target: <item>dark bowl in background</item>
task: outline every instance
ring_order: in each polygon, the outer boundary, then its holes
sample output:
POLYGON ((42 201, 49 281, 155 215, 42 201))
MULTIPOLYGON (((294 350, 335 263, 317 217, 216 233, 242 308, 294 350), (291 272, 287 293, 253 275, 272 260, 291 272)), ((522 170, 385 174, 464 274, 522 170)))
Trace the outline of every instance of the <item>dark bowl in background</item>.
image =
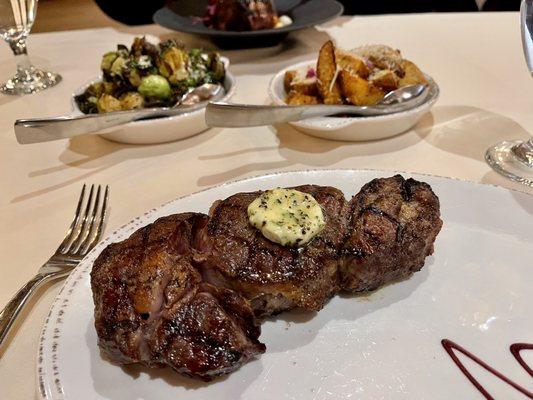
POLYGON ((203 17, 208 1, 206 0, 174 0, 153 14, 154 22, 164 27, 177 31, 209 37, 218 47, 226 49, 248 48, 267 47, 277 45, 291 32, 314 26, 329 21, 343 13, 343 5, 335 0, 275 0, 274 2, 279 15, 289 15, 294 22, 287 26, 279 28, 240 32, 234 31, 223 31, 207 27, 201 22, 195 22, 195 18, 203 17))

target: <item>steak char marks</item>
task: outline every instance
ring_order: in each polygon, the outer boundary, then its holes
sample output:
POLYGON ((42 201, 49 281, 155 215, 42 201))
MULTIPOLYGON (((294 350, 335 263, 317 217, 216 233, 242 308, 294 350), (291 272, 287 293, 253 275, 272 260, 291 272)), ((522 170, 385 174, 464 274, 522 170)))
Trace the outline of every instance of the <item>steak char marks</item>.
POLYGON ((370 291, 393 281, 407 278, 423 267, 425 258, 433 253, 433 244, 441 228, 440 209, 439 200, 428 184, 411 179, 405 180, 400 174, 390 178, 375 179, 363 186, 360 192, 352 198, 349 204, 350 222, 347 238, 343 250, 343 257, 339 267, 342 290, 354 292, 370 291))
POLYGON ((237 293, 205 283, 193 264, 199 248, 203 246, 202 229, 207 223, 207 215, 188 213, 168 216, 160 219, 136 232, 125 241, 108 246, 95 261, 91 275, 91 282, 95 307, 95 325, 99 340, 99 346, 108 358, 120 364, 141 363, 151 367, 168 366, 182 374, 207 380, 232 371, 265 350, 265 346, 258 341, 260 331, 248 302, 237 293))
POLYGON ((335 188, 312 185, 306 185, 293 188, 312 195, 322 207, 326 223, 325 228, 305 246, 299 249, 280 245, 265 238, 262 233, 251 225, 248 220, 247 209, 250 203, 263 192, 240 193, 214 204, 210 213, 211 218, 207 226, 207 234, 211 242, 212 248, 205 270, 207 280, 217 284, 222 284, 236 290, 250 300, 256 316, 266 316, 297 307, 306 310, 318 311, 339 289, 337 269, 339 258, 339 251, 343 241, 347 222, 346 217, 347 204, 342 192, 335 188))

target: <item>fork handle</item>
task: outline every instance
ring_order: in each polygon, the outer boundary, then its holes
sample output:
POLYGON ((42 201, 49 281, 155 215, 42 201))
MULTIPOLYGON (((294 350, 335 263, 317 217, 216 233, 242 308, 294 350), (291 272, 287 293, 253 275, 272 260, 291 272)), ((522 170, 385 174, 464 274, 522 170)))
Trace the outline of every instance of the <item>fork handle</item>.
POLYGON ((0 349, 2 346, 5 339, 17 317, 28 301, 43 283, 53 277, 53 275, 47 274, 48 275, 41 274, 37 274, 18 291, 0 313, 0 349))

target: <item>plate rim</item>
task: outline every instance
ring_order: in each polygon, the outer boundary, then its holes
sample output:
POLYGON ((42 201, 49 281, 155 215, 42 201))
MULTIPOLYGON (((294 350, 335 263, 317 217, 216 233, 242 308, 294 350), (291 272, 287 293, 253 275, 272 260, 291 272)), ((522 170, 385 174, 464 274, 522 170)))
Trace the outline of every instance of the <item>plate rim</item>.
MULTIPOLYGON (((36 393, 39 399, 46 400, 69 400, 64 394, 60 379, 55 377, 54 381, 56 388, 54 395, 50 397, 46 388, 51 382, 44 382, 48 373, 44 371, 44 346, 48 343, 48 331, 51 327, 52 315, 56 310, 61 299, 72 294, 74 285, 80 280, 91 265, 82 265, 97 251, 106 246, 113 236, 129 227, 140 223, 139 227, 144 226, 144 220, 170 204, 207 191, 247 181, 284 175, 328 172, 332 173, 340 171, 344 172, 348 171, 360 173, 373 173, 385 175, 406 174, 414 176, 437 178, 446 181, 471 185, 497 191, 501 193, 508 192, 524 195, 533 201, 533 194, 513 188, 508 188, 494 184, 473 181, 455 177, 444 176, 435 174, 393 170, 365 168, 361 169, 347 168, 315 168, 313 169, 303 169, 276 171, 266 174, 258 174, 228 181, 176 197, 148 210, 112 231, 91 250, 74 269, 65 280, 50 306, 49 310, 39 334, 37 354, 36 373, 37 386, 36 393), (69 292, 63 296, 68 287, 70 288, 69 292)), ((57 358, 52 357, 52 370, 57 371, 57 358)), ((60 330, 56 327, 53 338, 58 339, 60 335, 60 330)), ((57 342, 55 348, 52 342, 52 352, 57 352, 57 342)), ((60 308, 57 312, 59 318, 62 314, 60 308)), ((68 303, 63 302, 63 306, 68 303)))

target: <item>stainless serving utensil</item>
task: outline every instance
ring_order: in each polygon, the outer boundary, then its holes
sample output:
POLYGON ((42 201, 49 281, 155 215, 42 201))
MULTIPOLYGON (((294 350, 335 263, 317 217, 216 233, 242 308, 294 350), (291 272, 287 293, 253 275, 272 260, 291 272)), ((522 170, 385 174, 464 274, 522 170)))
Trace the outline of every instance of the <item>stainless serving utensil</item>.
MULTIPOLYGON (((386 94, 382 100, 377 105, 391 105, 398 104, 407 103, 421 95, 422 95, 426 88, 426 85, 420 84, 416 84, 403 87, 390 92, 386 94)), ((425 100, 425 98, 422 98, 421 101, 425 100)))
POLYGON ((173 116, 188 113, 205 107, 208 101, 215 101, 224 97, 225 91, 221 84, 206 83, 192 90, 184 95, 177 106, 173 107, 148 108, 139 110, 123 111, 99 114, 93 114, 78 116, 63 116, 47 118, 27 119, 17 120, 14 125, 15 134, 19 144, 29 144, 57 140, 72 137, 105 129, 140 120, 173 116))
POLYGON ((87 200, 85 201, 86 184, 83 186, 76 208, 75 216, 68 230, 64 239, 50 259, 39 269, 36 275, 19 290, 0 313, 0 348, 20 312, 42 284, 49 281, 65 277, 74 269, 85 256, 99 241, 103 232, 108 200, 109 187, 105 186, 104 191, 99 184, 95 194, 95 185, 91 186, 87 200))
POLYGON ((209 127, 246 127, 268 125, 279 123, 298 121, 310 118, 342 114, 365 116, 374 116, 391 114, 411 109, 423 103, 429 94, 429 90, 423 84, 407 86, 388 93, 376 106, 332 105, 303 105, 299 106, 277 105, 247 105, 222 102, 210 102, 206 109, 206 122, 209 127))

